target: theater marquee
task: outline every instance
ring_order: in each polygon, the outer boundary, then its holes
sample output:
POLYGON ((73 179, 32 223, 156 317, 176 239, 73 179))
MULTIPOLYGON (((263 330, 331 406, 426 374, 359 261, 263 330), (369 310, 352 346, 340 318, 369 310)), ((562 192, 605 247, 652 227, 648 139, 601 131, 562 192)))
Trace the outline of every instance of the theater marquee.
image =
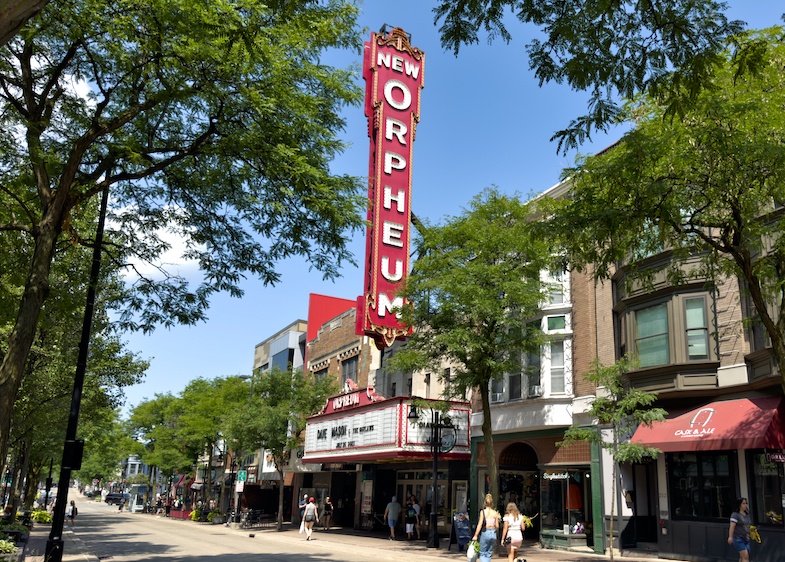
MULTIPOLYGON (((306 424, 303 463, 329 463, 374 462, 384 459, 405 461, 431 458, 433 449, 431 442, 433 432, 428 422, 431 418, 430 409, 420 407, 425 411, 421 421, 408 419, 412 401, 408 396, 385 399, 375 394, 372 389, 360 389, 349 394, 329 399, 322 413, 308 418, 306 424)), ((465 460, 470 458, 470 406, 463 402, 451 402, 449 410, 440 415, 442 420, 449 418, 451 427, 441 429, 441 457, 447 460, 465 460)))
POLYGON ((366 81, 365 113, 368 119, 370 140, 368 229, 366 241, 366 266, 364 295, 358 297, 357 332, 372 337, 380 348, 391 345, 396 339, 403 338, 410 333, 410 329, 402 324, 396 311, 402 307, 404 301, 397 294, 409 270, 409 256, 411 205, 412 156, 416 125, 420 118, 420 92, 424 82, 424 52, 411 46, 406 31, 395 27, 387 35, 373 33, 365 47, 363 75, 366 81))

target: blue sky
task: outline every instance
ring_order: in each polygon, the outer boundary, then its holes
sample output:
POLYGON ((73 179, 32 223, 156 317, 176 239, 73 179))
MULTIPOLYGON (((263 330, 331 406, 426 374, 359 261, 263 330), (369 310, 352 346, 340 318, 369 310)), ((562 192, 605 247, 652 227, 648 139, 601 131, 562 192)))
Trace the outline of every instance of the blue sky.
MULTIPOLYGON (((540 87, 529 69, 524 47, 528 37, 523 26, 511 20, 513 41, 463 47, 457 57, 441 48, 431 12, 433 0, 397 0, 393 2, 367 1, 359 22, 367 28, 366 39, 384 24, 401 27, 411 34, 413 45, 426 52, 425 87, 422 93, 421 118, 414 147, 412 209, 415 214, 432 222, 460 213, 473 196, 492 185, 507 193, 530 194, 540 192, 558 183, 562 169, 574 163, 575 153, 558 154, 550 136, 584 111, 587 95, 556 84, 540 87)), ((179 393, 191 379, 251 373, 254 346, 293 321, 307 318, 308 295, 313 292, 354 300, 362 290, 362 272, 359 267, 345 266, 342 277, 334 281, 322 281, 320 272, 309 271, 304 259, 292 259, 280 264, 281 284, 267 288, 254 279, 244 282, 245 297, 238 300, 223 294, 213 299, 207 322, 192 327, 160 328, 151 335, 127 334, 127 347, 152 362, 144 383, 126 389, 127 408, 165 392, 179 393)), ((347 128, 342 137, 352 145, 333 165, 336 172, 367 176, 368 149, 367 126, 362 106, 346 110, 347 128)), ((729 16, 746 21, 750 28, 762 28, 782 23, 781 16, 785 9, 779 0, 732 0, 729 16)), ((592 144, 584 145, 580 152, 590 154, 618 139, 620 130, 610 134, 596 136, 592 144)), ((362 63, 360 54, 342 53, 329 62, 343 66, 362 63)), ((364 258, 364 233, 353 238, 351 246, 359 262, 364 258)))

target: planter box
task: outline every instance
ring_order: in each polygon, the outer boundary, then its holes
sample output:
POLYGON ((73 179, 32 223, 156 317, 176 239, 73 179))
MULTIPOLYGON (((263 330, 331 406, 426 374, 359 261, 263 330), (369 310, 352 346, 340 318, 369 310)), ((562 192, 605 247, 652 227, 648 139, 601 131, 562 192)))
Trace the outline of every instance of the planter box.
POLYGON ((212 520, 212 524, 224 524, 226 521, 226 517, 224 516, 213 516, 212 520))
POLYGON ((190 519, 190 511, 182 510, 171 510, 169 516, 170 518, 181 519, 190 519))

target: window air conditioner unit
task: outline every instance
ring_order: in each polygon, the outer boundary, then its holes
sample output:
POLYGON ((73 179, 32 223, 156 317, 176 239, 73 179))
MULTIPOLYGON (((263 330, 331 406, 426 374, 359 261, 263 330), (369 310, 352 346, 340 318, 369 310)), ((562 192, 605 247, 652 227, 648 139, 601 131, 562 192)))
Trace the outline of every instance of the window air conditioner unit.
POLYGON ((537 397, 541 397, 543 393, 541 385, 533 385, 528 388, 528 397, 533 398, 537 397))
POLYGON ((491 393, 491 402, 502 402, 503 400, 503 393, 491 393))

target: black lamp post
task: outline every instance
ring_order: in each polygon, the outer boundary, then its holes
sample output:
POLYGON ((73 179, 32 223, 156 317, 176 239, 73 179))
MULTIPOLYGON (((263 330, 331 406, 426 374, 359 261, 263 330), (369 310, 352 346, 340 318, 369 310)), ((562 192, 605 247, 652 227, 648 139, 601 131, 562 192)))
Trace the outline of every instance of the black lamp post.
MULTIPOLYGON (((439 498, 438 493, 438 458, 441 447, 442 438, 441 431, 444 428, 453 428, 452 424, 441 424, 439 411, 432 407, 431 412, 431 429, 430 442, 432 453, 432 496, 431 509, 429 517, 429 532, 427 544, 427 548, 439 548, 439 540, 437 527, 438 523, 437 511, 439 498)), ((410 411, 407 417, 410 421, 419 420, 419 413, 416 406, 413 403, 410 407, 410 411)))
POLYGON ((76 439, 81 401, 85 377, 95 301, 100 272, 101 252, 109 191, 108 183, 103 190, 99 212, 99 218, 97 227, 85 309, 71 401, 60 471, 59 482, 51 530, 45 549, 45 560, 52 562, 61 562, 63 557, 63 546, 64 542, 62 537, 65 520, 65 515, 71 471, 81 469, 84 441, 76 439))

